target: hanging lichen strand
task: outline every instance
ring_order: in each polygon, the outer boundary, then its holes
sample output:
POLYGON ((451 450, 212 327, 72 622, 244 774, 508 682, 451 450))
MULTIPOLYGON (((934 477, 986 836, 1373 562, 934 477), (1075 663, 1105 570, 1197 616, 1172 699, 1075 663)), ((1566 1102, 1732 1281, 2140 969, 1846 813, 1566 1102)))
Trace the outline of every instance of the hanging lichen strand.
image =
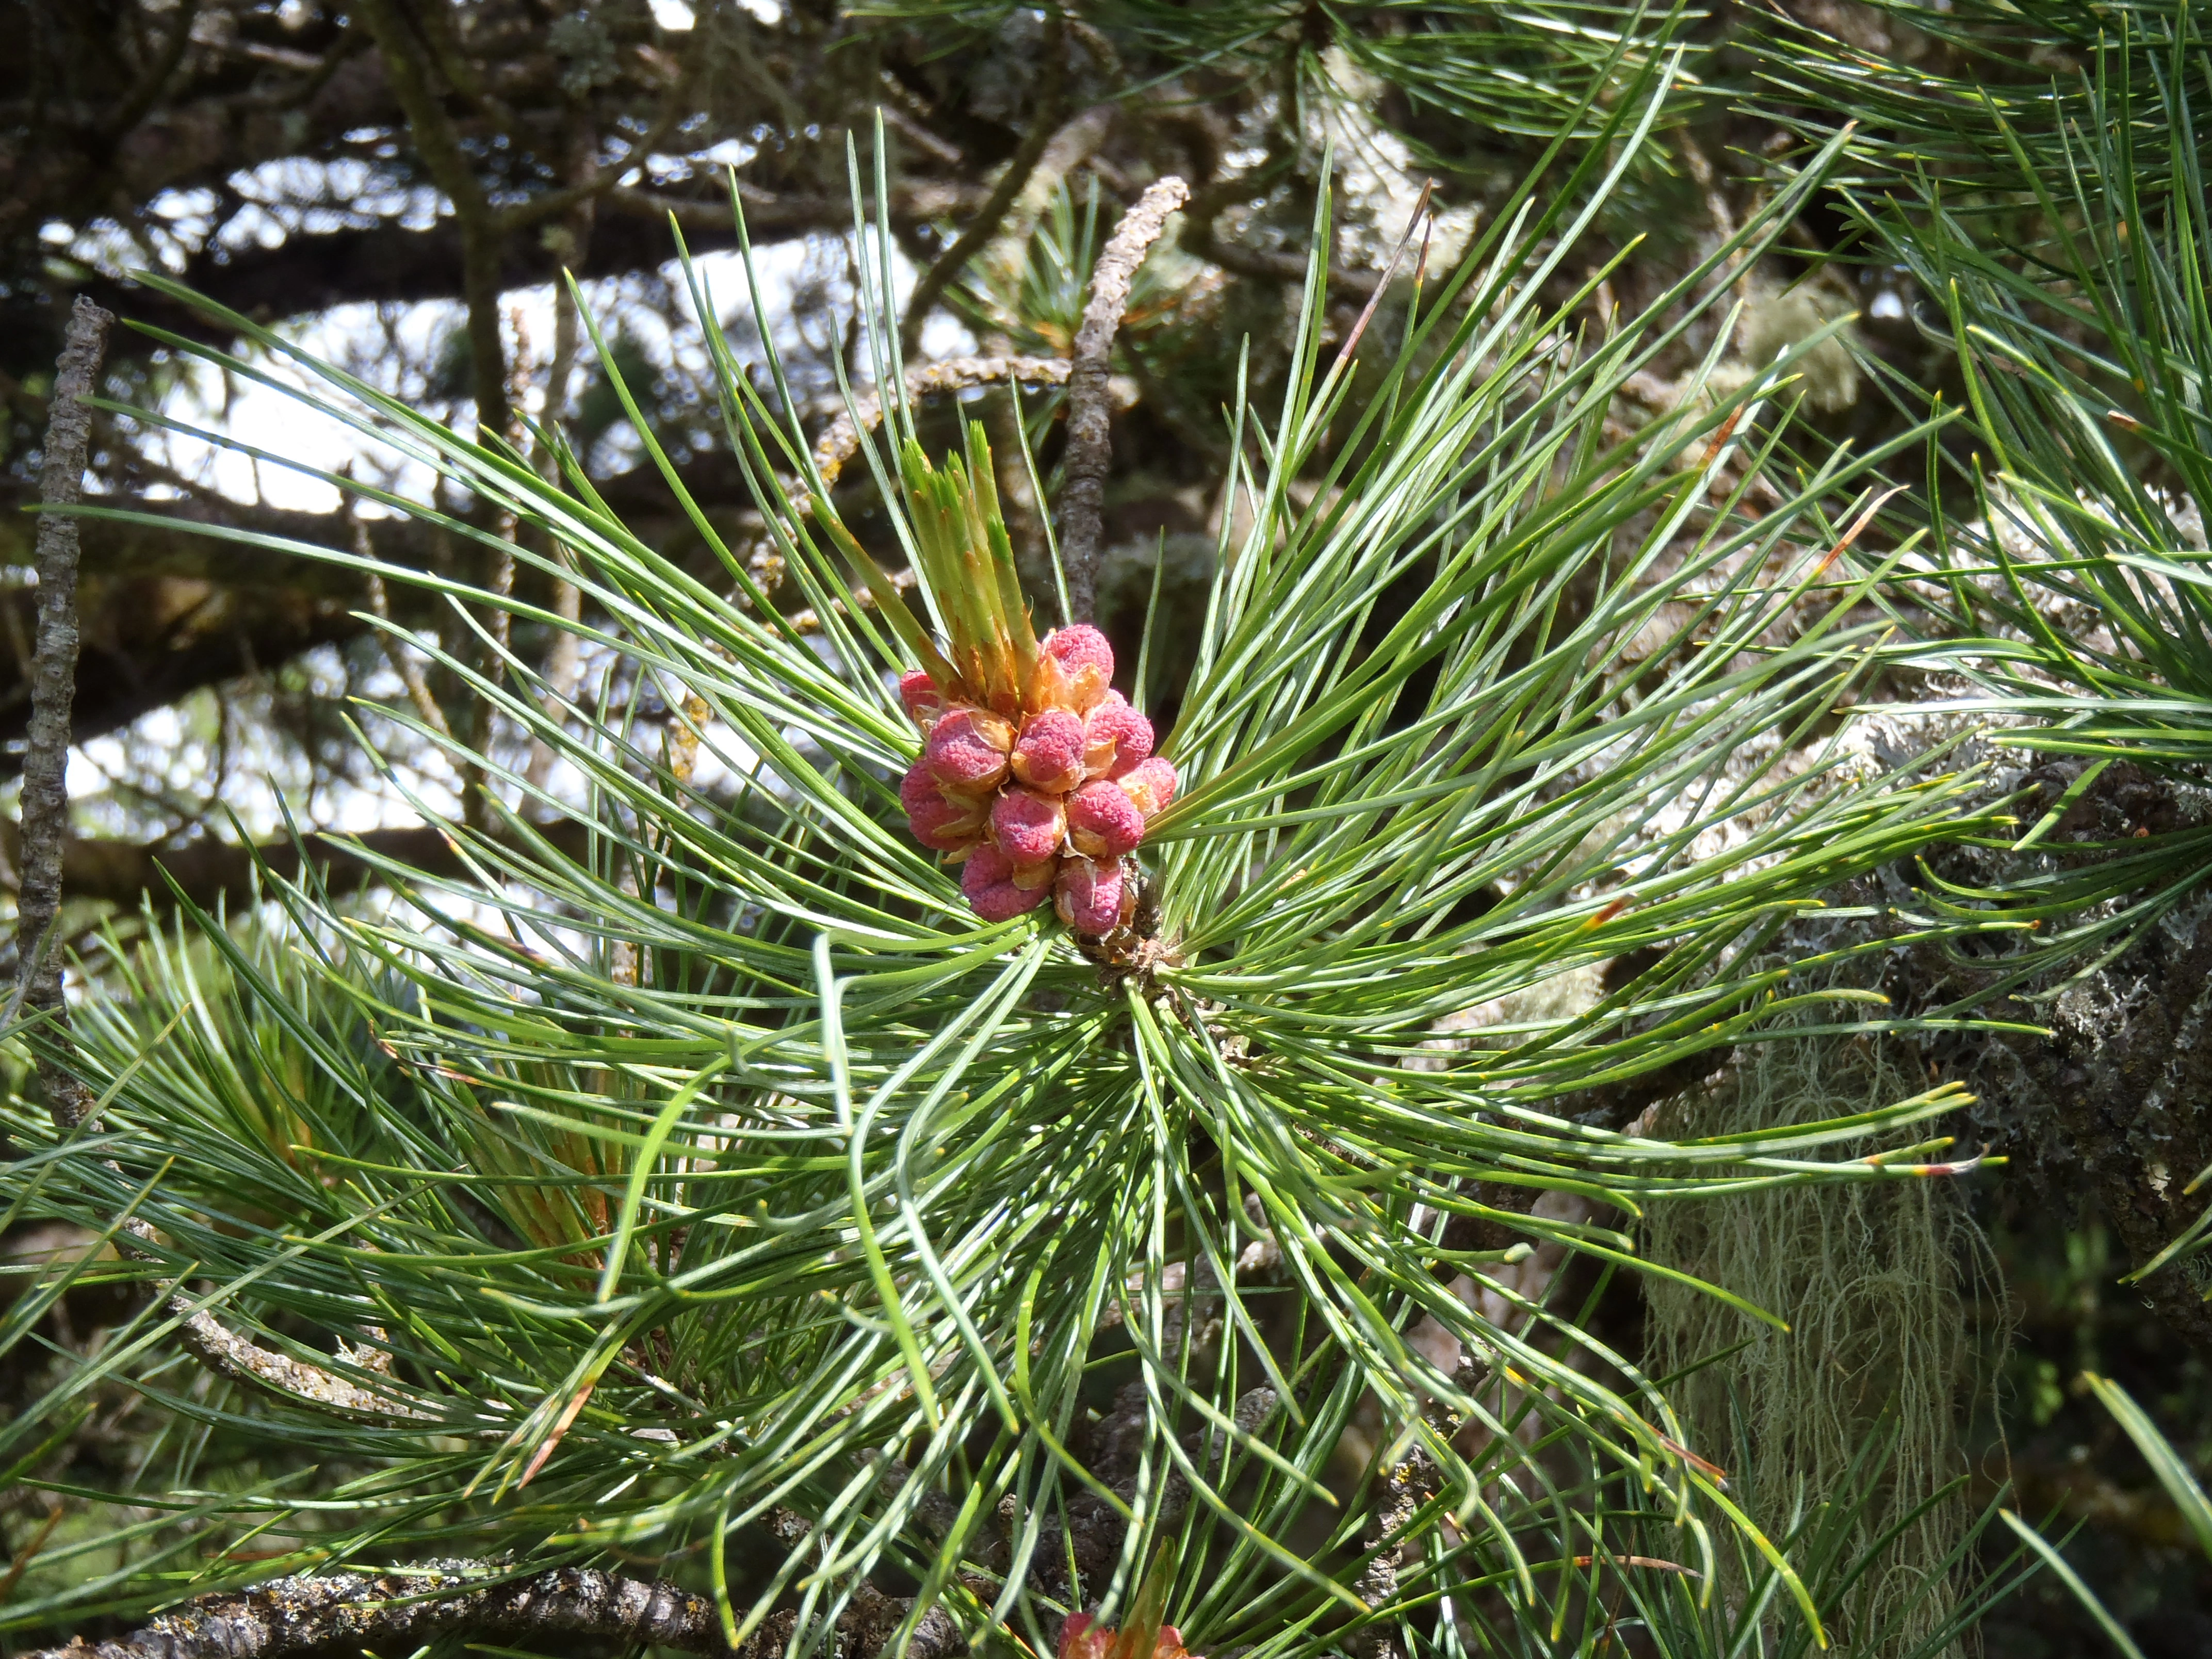
MULTIPOLYGON (((981 426, 967 427, 967 453, 934 468, 911 439, 902 447, 901 471, 915 537, 918 573, 935 602, 948 639, 941 650, 901 603, 886 604, 883 612, 925 666, 902 678, 901 701, 926 738, 923 753, 902 781, 901 798, 916 840, 962 866, 962 890, 986 921, 1010 921, 1052 898, 1060 918, 1078 933, 1103 937, 1129 923, 1135 905, 1135 854, 1149 818, 1172 801, 1179 781, 1173 764, 1154 755, 1151 722, 1110 687, 1115 665, 1109 643, 1097 628, 1078 623, 1036 638, 1019 586, 981 426)), ((882 596, 894 591, 848 536, 832 528, 882 596)))

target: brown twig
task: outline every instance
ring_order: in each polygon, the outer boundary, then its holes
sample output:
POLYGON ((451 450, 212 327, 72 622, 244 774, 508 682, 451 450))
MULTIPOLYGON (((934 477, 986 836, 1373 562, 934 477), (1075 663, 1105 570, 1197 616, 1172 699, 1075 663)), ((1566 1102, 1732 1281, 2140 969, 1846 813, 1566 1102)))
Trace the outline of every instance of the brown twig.
MULTIPOLYGON (((1071 384, 1073 366, 1065 359, 1024 356, 995 357, 961 356, 908 368, 904 377, 908 398, 943 395, 1011 380, 1030 385, 1060 386, 1071 384)), ((881 398, 872 393, 856 398, 851 410, 837 417, 817 441, 813 453, 814 469, 824 490, 834 487, 845 465, 858 453, 863 434, 879 426, 883 414, 881 398)), ((793 506, 801 511, 811 495, 811 485, 802 485, 793 496, 793 506)))
POLYGON ((1056 132, 1062 104, 1066 67, 1062 18, 1055 9, 1048 16, 1043 45, 1044 62, 1031 123, 1002 175, 969 225, 931 264, 913 289, 901 327, 902 349, 910 354, 918 350, 924 325, 939 297, 978 252, 990 242, 1008 212, 1020 197, 1056 132))
MULTIPOLYGON (((450 739, 453 732, 422 668, 407 652, 397 632, 391 628, 392 613, 387 588, 380 573, 370 568, 367 576, 368 594, 374 614, 386 626, 382 631, 383 649, 390 665, 398 675, 421 719, 441 737, 450 739)), ((376 556, 367 524, 350 513, 354 553, 365 562, 374 561, 376 556)))
POLYGON ((1167 217, 1189 198, 1185 181, 1171 174, 1155 182, 1124 216, 1098 260, 1068 374, 1069 404, 1063 493, 1061 548, 1073 621, 1088 623, 1094 614, 1102 528, 1104 483, 1111 456, 1108 386, 1111 347, 1127 307, 1135 271, 1163 230, 1167 217))
MULTIPOLYGON (((20 1005, 51 1016, 57 1026, 65 1020, 60 953, 54 949, 53 928, 61 900, 63 855, 69 831, 66 772, 80 637, 76 599, 81 544, 77 520, 64 510, 80 502, 88 450, 92 410, 84 399, 95 387, 113 315, 80 295, 74 304, 58 368, 43 453, 40 514, 34 548, 40 591, 32 676, 32 707, 21 792, 16 997, 20 1005)), ((57 1121, 64 1130, 75 1127, 90 1108, 88 1092, 66 1070, 42 1054, 39 1069, 57 1121)))
POLYGON ((289 1576, 251 1590, 203 1597, 159 1616, 126 1637, 94 1644, 76 1641, 30 1659, 274 1659, 314 1651, 416 1646, 441 1637, 465 1636, 480 1639, 583 1637, 705 1654, 726 1652, 719 1617, 712 1601, 672 1586, 593 1570, 566 1569, 503 1583, 482 1584, 486 1568, 458 1562, 447 1568, 381 1573, 336 1573, 289 1576))

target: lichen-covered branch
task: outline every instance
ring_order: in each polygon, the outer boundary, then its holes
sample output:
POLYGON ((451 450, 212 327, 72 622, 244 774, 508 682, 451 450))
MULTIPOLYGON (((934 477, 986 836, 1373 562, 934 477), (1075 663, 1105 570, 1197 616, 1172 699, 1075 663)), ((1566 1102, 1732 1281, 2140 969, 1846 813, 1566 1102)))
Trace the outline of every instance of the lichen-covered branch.
POLYGON ((411 1648, 444 1636, 490 1639, 581 1636, 709 1654, 726 1650, 714 1603, 668 1585, 592 1570, 564 1570, 501 1583, 480 1583, 489 1570, 457 1563, 452 1569, 378 1574, 339 1573, 290 1576, 248 1591, 204 1597, 161 1615, 123 1638, 89 1644, 78 1641, 33 1659, 274 1659, 320 1650, 411 1648))
MULTIPOLYGON (((356 1419, 431 1421, 430 1415, 325 1369, 262 1347, 230 1331, 204 1310, 195 1310, 191 1297, 180 1291, 171 1298, 170 1312, 183 1318, 179 1340, 193 1358, 210 1371, 295 1405, 307 1405, 337 1415, 356 1419)), ((133 1222, 125 1230, 141 1248, 130 1252, 143 1256, 153 1239, 153 1231, 143 1223, 133 1222)))
MULTIPOLYGON (((665 1581, 649 1581, 597 1570, 568 1568, 498 1583, 486 1565, 461 1562, 390 1572, 295 1575, 249 1590, 206 1596, 169 1612, 123 1638, 93 1644, 80 1641, 27 1656, 31 1659, 280 1659, 325 1650, 410 1650, 441 1639, 538 1643, 548 1638, 597 1639, 617 1648, 665 1647, 702 1655, 729 1653, 714 1604, 665 1581)), ((883 1650, 912 1605, 863 1584, 838 1620, 834 1653, 841 1659, 867 1659, 883 1650)), ((911 1659, 942 1659, 963 1649, 957 1626, 939 1608, 922 1619, 905 1650, 911 1659)), ((738 1659, 771 1659, 791 1634, 792 1615, 773 1616, 737 1650, 738 1659)))
POLYGON ((1153 183, 1123 218, 1098 259, 1068 374, 1069 407, 1063 493, 1061 545, 1073 621, 1088 622, 1094 617, 1102 528, 1104 482, 1111 459, 1109 389, 1110 350, 1127 305, 1135 271, 1160 234, 1168 216, 1188 199, 1188 185, 1171 174, 1153 183))
MULTIPOLYGON (((2212 1353, 2212 1270, 2198 1253, 2143 1271, 2199 1219, 2206 1200, 2191 1177, 2212 1162, 2212 1048, 2202 1035, 2212 1023, 2212 902, 2199 896, 2178 905, 2119 954, 2088 973, 2062 959, 2014 995, 1995 994, 2015 967, 2005 955, 1970 956, 1923 939, 1890 954, 1880 988, 1903 1017, 1953 1012, 1965 1006, 1996 1026, 1927 1030, 1911 1038, 1931 1077, 1962 1084, 1973 1099, 1957 1133, 1988 1141, 2012 1159, 2012 1176, 2053 1206, 2092 1198, 2137 1273, 2130 1290, 2179 1336, 2201 1352, 2212 1353)), ((2022 822, 2059 803, 2066 808, 2035 857, 2078 867, 2151 836, 2202 831, 2212 817, 2205 793, 2123 761, 2107 767, 2079 796, 2069 797, 2086 763, 2053 756, 2027 772, 2022 822)), ((1991 888, 2017 881, 2029 860, 1990 848, 1952 848, 1938 868, 1944 878, 1991 888)), ((1894 872, 1880 872, 1846 890, 1843 902, 1895 917, 1916 897, 1894 872)))
MULTIPOLYGON (((1425 1455, 1414 1449, 1406 1459, 1376 1473, 1368 1518, 1362 1534, 1362 1547, 1372 1556, 1352 1585, 1355 1594, 1373 1610, 1390 1607, 1399 1597, 1399 1558, 1405 1532, 1424 1500, 1434 1492, 1437 1471, 1425 1455)), ((1361 1626, 1346 1640, 1345 1649, 1357 1659, 1396 1659, 1398 1647, 1395 1638, 1395 1620, 1385 1618, 1361 1626)))

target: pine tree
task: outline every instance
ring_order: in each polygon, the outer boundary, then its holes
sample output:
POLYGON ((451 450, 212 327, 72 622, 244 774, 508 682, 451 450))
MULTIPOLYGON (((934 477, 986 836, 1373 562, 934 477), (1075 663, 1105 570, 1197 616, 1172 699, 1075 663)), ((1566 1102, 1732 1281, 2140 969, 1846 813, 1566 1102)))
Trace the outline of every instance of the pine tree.
MULTIPOLYGON (((1542 150, 1447 263, 1425 197, 1351 312, 1336 192, 1316 191, 1283 360, 1233 381, 1203 609, 1176 672, 1164 551, 1133 638, 1096 629, 1114 339, 1180 184, 1155 183, 1113 230, 1063 198, 1018 252, 940 285, 1024 356, 919 362, 891 270, 893 184, 882 133, 851 157, 863 383, 817 433, 772 337, 734 343, 702 266, 685 261, 722 434, 759 517, 748 539, 701 509, 589 313, 608 383, 719 570, 703 580, 611 511, 563 433, 457 429, 161 276, 146 285, 299 374, 283 384, 441 489, 328 481, 581 596, 564 614, 491 582, 237 530, 209 532, 451 602, 471 650, 376 620, 489 713, 471 726, 418 703, 383 713, 468 781, 437 866, 362 849, 391 896, 370 903, 306 858, 244 917, 200 909, 104 949, 109 994, 65 1008, 27 898, 22 1027, 44 1086, 9 1108, 8 1212, 77 1222, 105 1243, 0 1312, 0 1353, 23 1353, 63 1294, 94 1276, 141 1292, 115 1336, 0 1430, 0 1464, 19 1478, 118 1391, 161 1420, 136 1489, 97 1496, 112 1527, 19 1560, 0 1630, 52 1632, 177 1605, 131 1653, 489 1642, 939 1655, 961 1646, 1076 1656, 1595 1651, 1626 1626, 1668 1651, 1810 1650, 1831 1627, 1881 1651, 1864 1523, 1893 1446, 1869 1437, 1847 1483, 1787 1514, 1747 1513, 1671 1395, 1595 1316, 1613 1274, 1648 1275, 1784 1322, 1638 1247, 1646 1208, 1954 1176, 1955 1082, 1802 1121, 1669 1140, 1647 1109, 1772 1042, 2006 1025, 1972 1001, 1892 1010, 1865 980, 1878 957, 1997 956, 1982 998, 2097 965, 2201 890, 2201 826, 2101 853, 2064 821, 2112 766, 2201 766, 2201 553, 2112 434, 2147 444, 2201 502, 2203 208, 2190 106, 2196 21, 2106 23, 2094 73, 2021 106, 1879 84, 1869 132, 1856 60, 1766 37, 1759 90, 1723 86, 1712 40, 1620 7, 1343 9, 1316 42, 1309 8, 1116 5, 1066 18, 1130 53, 1342 95, 1348 58, 1402 141, 1476 111, 1542 150), (1753 289, 1817 204, 1836 200, 1947 315, 1965 406, 1890 378, 1898 417, 1875 444, 1841 443, 1817 416, 1843 319, 1753 353, 1753 289), (1710 167, 1686 123, 1722 97, 1777 93, 1802 137, 1746 217, 1628 307, 1622 224, 1710 167), (2008 744, 2092 763, 2033 811, 1957 738, 1882 751, 1862 716, 1902 686, 2008 744), (592 672, 580 693, 513 647, 515 623, 571 633, 592 672), (1948 862, 1961 847, 2014 860, 1978 887, 1948 862), (1901 870, 1929 872, 1908 905, 1862 902, 1901 870)), ((1943 1651, 2043 1542, 1966 1571, 1978 1526, 1911 1587, 1942 1607, 1911 1650, 1943 1651)), ((1893 8, 1972 46, 2071 17, 1893 8)), ((1222 246, 1226 198, 1190 204, 1173 258, 1289 258, 1222 246)), ((957 40, 1004 13, 918 4, 884 13, 957 40)), ((256 360, 173 332, 169 349, 241 375, 256 360)))

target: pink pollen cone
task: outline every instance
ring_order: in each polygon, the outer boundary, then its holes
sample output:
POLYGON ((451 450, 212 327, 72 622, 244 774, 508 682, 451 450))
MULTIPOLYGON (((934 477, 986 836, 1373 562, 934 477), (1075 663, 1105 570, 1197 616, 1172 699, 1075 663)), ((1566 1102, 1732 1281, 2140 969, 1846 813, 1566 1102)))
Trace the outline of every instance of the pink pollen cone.
POLYGON ((1042 884, 1030 890, 1018 886, 1013 878, 1016 867, 1004 852, 987 843, 978 846, 962 868, 962 889, 977 915, 987 922, 1006 921, 1034 908, 1045 899, 1049 889, 1042 884))
POLYGON ((902 705, 909 716, 924 732, 927 732, 945 711, 945 699, 929 675, 917 669, 906 673, 899 680, 898 692, 902 705))
POLYGON ((1066 814, 1069 843, 1077 852, 1093 859, 1116 859, 1136 849, 1143 839, 1145 819, 1142 811, 1125 790, 1115 782, 1099 778, 1085 784, 1070 798, 1066 814))
POLYGON ((1047 708, 1028 718, 1012 751, 1011 766, 1016 778, 1049 793, 1063 793, 1083 781, 1085 739, 1083 722, 1074 714, 1061 708, 1047 708))
POLYGON ((1063 1626, 1058 1647, 1058 1659, 1103 1659, 1114 1644, 1116 1632, 1098 1624, 1095 1615, 1079 1612, 1069 1615, 1063 1626))
POLYGON ((1151 756, 1155 735, 1150 720, 1130 706, 1118 693, 1109 691, 1105 699, 1090 712, 1085 721, 1085 766, 1089 776, 1121 778, 1151 756))
MULTIPOLYGON (((1066 1620, 1058 1645, 1057 1659, 1104 1659, 1116 1644, 1120 1632, 1100 1625, 1094 1615, 1078 1612, 1066 1620)), ((1152 1653, 1140 1659, 1189 1659, 1178 1629, 1172 1626, 1160 1626, 1152 1653)))
POLYGON ((1067 820, 1058 799, 1022 788, 1010 788, 1000 793, 990 812, 994 842, 1018 865, 1030 865, 1053 858, 1059 851, 1067 820))
POLYGON ((1107 694, 1115 665, 1110 644, 1101 631, 1089 624, 1078 624, 1051 632, 1042 643, 1039 678, 1042 702, 1071 708, 1079 714, 1091 709, 1107 694))
POLYGON ((971 793, 988 793, 1005 779, 1012 733, 1008 723, 987 711, 957 708, 941 717, 932 729, 924 757, 930 771, 942 787, 971 793))
POLYGON ((1148 820, 1172 802, 1179 786, 1179 778, 1172 763, 1156 756, 1145 761, 1116 782, 1148 820))
POLYGON ((1103 1659, 1113 1645, 1116 1632, 1098 1624, 1095 1615, 1079 1612, 1069 1615, 1064 1624, 1058 1647, 1058 1659, 1103 1659))
POLYGON ((921 810, 933 799, 941 801, 943 798, 925 762, 918 760, 902 778, 899 791, 902 806, 910 815, 921 810))
POLYGON ((1017 865, 1012 880, 1014 885, 1024 891, 1050 891, 1061 862, 1056 855, 1037 862, 1017 865))
POLYGON ((1061 920, 1074 932, 1097 937, 1111 933, 1121 924, 1123 880, 1119 862, 1094 862, 1087 859, 1072 858, 1062 862, 1054 887, 1055 908, 1061 920))
POLYGON ((968 847, 981 834, 984 822, 979 808, 947 799, 924 763, 918 761, 901 781, 900 797, 908 815, 909 830, 921 844, 939 852, 957 852, 968 847))

